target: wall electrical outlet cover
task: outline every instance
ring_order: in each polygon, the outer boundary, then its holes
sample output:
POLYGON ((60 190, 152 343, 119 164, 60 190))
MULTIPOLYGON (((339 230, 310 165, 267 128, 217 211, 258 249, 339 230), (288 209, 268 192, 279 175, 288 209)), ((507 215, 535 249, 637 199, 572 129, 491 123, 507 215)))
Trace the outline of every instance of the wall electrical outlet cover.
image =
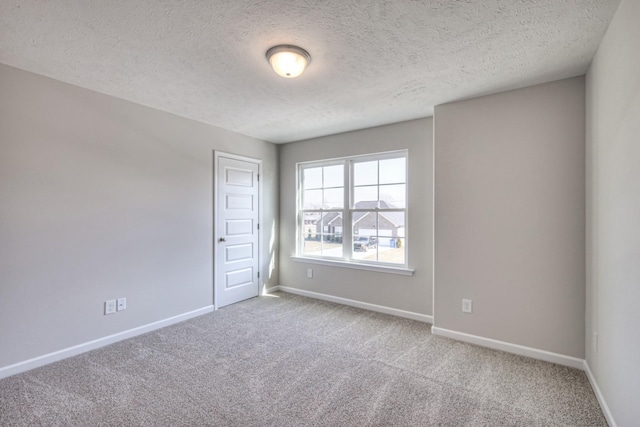
POLYGON ((105 303, 105 313, 103 314, 107 315, 112 314, 116 312, 116 300, 107 300, 105 303))
POLYGON ((307 278, 312 278, 313 276, 313 269, 309 268, 307 271, 307 278))
POLYGON ((119 298, 117 301, 117 311, 121 311, 126 309, 126 298, 119 298))
POLYGON ((467 299, 463 299, 462 302, 462 311, 466 313, 472 313, 472 300, 467 299))

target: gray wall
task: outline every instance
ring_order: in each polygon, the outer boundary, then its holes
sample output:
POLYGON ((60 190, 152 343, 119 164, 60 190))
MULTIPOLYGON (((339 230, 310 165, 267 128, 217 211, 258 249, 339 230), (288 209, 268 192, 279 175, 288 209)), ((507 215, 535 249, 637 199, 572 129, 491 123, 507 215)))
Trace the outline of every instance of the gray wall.
POLYGON ((278 283, 277 271, 268 271, 268 263, 278 253, 266 246, 277 232, 277 146, 213 127, 5 66, 0 67, 0 367, 211 305, 213 297, 212 229, 213 153, 216 149, 264 159, 265 217, 262 277, 270 277, 270 283, 278 283), (104 317, 103 301, 126 296, 128 310, 104 317))
POLYGON ((428 315, 432 315, 432 140, 433 134, 431 118, 427 118, 309 140, 280 146, 280 223, 285 225, 280 230, 280 285, 428 315), (388 151, 408 148, 409 198, 408 204, 409 214, 408 232, 411 238, 408 244, 408 265, 416 270, 414 276, 404 276, 297 262, 289 258, 295 253, 296 217, 296 163, 301 162, 388 151), (313 268, 315 276, 311 279, 306 279, 307 268, 313 268))
POLYGON ((580 358, 584 356, 585 256, 584 231, 585 176, 584 167, 585 145, 584 78, 580 77, 438 106, 435 114, 435 326, 447 329, 580 358), (473 299, 473 314, 461 313, 462 298, 473 299))
POLYGON ((622 0, 587 74, 587 244, 587 303, 586 358, 618 426, 638 425, 640 414, 638 399, 640 391, 640 309, 638 305, 640 298, 640 54, 638 42, 640 38, 640 3, 636 0, 622 0), (598 350, 594 349, 593 332, 598 334, 598 350))

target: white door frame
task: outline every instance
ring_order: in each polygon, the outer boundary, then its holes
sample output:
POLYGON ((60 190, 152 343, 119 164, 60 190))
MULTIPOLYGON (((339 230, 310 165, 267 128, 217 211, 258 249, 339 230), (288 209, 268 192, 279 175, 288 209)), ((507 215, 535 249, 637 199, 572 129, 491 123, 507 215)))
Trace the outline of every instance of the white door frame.
POLYGON ((258 295, 261 295, 264 288, 264 282, 265 278, 262 269, 262 262, 263 234, 264 230, 263 223, 263 185, 262 174, 263 164, 262 159, 255 158, 238 155, 216 150, 214 150, 213 179, 213 190, 212 194, 214 203, 213 220, 213 238, 212 242, 213 246, 212 272, 213 276, 213 302, 214 310, 218 310, 215 281, 216 279, 216 261, 219 254, 217 242, 220 237, 218 231, 217 222, 219 209, 218 202, 218 167, 219 157, 223 157, 258 164, 258 199, 259 197, 258 212, 259 229, 258 236, 258 258, 259 284, 258 295))

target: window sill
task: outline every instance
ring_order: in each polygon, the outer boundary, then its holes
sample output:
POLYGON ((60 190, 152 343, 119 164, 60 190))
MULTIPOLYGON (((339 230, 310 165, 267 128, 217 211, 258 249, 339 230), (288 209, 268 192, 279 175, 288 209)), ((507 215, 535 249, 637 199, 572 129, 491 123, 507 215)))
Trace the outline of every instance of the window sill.
POLYGON ((415 270, 410 268, 376 265, 343 261, 315 258, 292 255, 291 259, 298 262, 302 262, 316 264, 361 270, 409 276, 413 275, 415 270))

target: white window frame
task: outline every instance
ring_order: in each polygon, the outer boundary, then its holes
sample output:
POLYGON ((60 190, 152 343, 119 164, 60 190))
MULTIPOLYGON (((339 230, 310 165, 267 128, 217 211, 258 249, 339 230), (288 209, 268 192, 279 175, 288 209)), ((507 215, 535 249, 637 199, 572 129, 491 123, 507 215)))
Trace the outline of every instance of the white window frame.
POLYGON ((357 269, 407 275, 412 275, 414 270, 408 267, 408 258, 410 246, 408 228, 409 185, 408 178, 408 149, 388 152, 296 163, 296 184, 297 188, 296 213, 296 254, 291 257, 297 261, 357 269), (377 213, 392 212, 404 212, 405 221, 404 246, 404 264, 357 259, 353 257, 353 226, 352 217, 355 212, 373 212, 377 213), (405 174, 405 208, 393 208, 355 209, 353 201, 354 187, 354 163, 397 158, 404 158, 406 163, 405 174), (344 200, 342 208, 332 209, 303 209, 302 203, 303 181, 304 169, 331 166, 344 164, 344 200), (338 212, 342 214, 342 257, 335 257, 324 255, 315 255, 303 254, 302 250, 304 242, 304 213, 319 212, 321 219, 323 213, 332 212, 338 212))

